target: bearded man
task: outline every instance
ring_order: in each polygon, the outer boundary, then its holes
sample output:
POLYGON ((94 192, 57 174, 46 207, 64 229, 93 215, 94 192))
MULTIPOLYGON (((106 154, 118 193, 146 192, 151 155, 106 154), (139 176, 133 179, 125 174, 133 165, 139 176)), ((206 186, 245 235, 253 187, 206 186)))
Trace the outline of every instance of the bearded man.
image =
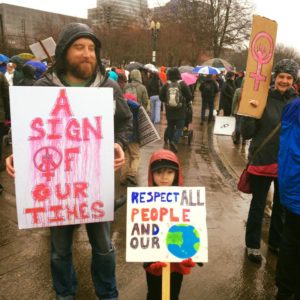
MULTIPOLYGON (((127 104, 124 99, 120 88, 117 83, 109 79, 105 74, 100 58, 101 42, 87 25, 79 23, 71 23, 65 26, 59 36, 55 53, 55 63, 45 76, 34 84, 38 86, 95 87, 113 87, 115 108, 114 120, 115 136, 115 142, 114 146, 115 154, 114 167, 116 172, 124 163, 124 154, 123 150, 127 143, 127 137, 131 131, 132 127, 132 115, 127 104)), ((118 293, 116 285, 115 268, 115 251, 112 245, 110 237, 110 222, 86 223, 86 228, 92 249, 92 258, 91 269, 92 277, 96 293, 99 299, 106 300, 114 300, 118 299, 118 293)), ((63 300, 68 300, 75 299, 75 295, 77 287, 77 281, 75 271, 72 260, 72 247, 73 231, 77 225, 69 225, 67 226, 58 226, 50 228, 51 236, 51 271, 54 289, 56 293, 56 299, 63 300)), ((15 173, 13 165, 13 154, 6 159, 7 172, 14 177, 15 173)), ((102 99, 99 99, 99 105, 105 105, 100 103, 102 99)))

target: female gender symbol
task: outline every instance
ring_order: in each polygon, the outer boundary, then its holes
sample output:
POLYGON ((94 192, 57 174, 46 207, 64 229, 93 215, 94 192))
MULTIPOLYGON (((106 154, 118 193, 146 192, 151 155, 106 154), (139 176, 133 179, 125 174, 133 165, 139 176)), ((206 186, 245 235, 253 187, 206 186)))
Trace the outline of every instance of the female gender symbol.
POLYGON ((251 72, 250 74, 250 78, 254 78, 255 79, 254 84, 254 91, 258 91, 260 83, 260 81, 266 81, 266 76, 262 75, 261 73, 263 64, 267 64, 271 60, 273 53, 274 49, 274 45, 272 37, 268 33, 264 32, 258 32, 252 42, 251 47, 251 52, 253 57, 257 62, 257 68, 256 72, 251 72), (266 48, 260 44, 257 50, 255 45, 259 42, 257 41, 261 38, 266 38, 269 43, 269 53, 266 52, 266 48))

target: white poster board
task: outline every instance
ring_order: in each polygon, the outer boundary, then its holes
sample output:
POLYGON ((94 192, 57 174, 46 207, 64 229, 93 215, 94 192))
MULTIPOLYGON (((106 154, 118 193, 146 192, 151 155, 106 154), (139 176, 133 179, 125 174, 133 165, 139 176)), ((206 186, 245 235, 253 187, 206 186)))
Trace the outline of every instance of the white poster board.
MULTIPOLYGON (((29 45, 30 50, 31 50, 35 57, 41 60, 46 59, 48 58, 47 54, 44 50, 40 42, 38 42, 31 45, 29 45)), ((50 56, 51 57, 55 55, 56 44, 53 38, 51 37, 48 38, 41 41, 41 42, 47 51, 50 56)))
POLYGON ((33 87, 10 87, 10 93, 12 124, 12 132, 14 163, 16 174, 15 182, 16 188, 17 210, 19 228, 29 228, 108 221, 113 220, 114 186, 114 155, 113 92, 111 88, 91 88, 33 87))
POLYGON ((142 187, 128 188, 127 197, 127 223, 126 246, 126 262, 153 262, 157 261, 170 262, 179 262, 190 257, 196 262, 208 262, 208 250, 206 220, 205 187, 171 187, 142 187))
POLYGON ((223 116, 216 116, 215 118, 214 131, 213 133, 217 135, 232 135, 233 131, 234 132, 236 124, 236 120, 235 117, 223 116))
POLYGON ((148 145, 157 141, 160 140, 160 137, 148 114, 142 105, 139 108, 138 121, 139 139, 139 143, 140 147, 142 147, 146 145, 148 145))

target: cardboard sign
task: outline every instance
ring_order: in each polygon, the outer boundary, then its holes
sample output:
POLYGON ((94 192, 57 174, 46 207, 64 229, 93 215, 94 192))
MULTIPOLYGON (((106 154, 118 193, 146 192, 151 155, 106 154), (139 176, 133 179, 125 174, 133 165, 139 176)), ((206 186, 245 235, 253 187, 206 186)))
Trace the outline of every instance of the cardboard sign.
POLYGON ((43 40, 39 42, 33 44, 29 46, 30 49, 35 56, 37 58, 41 60, 46 59, 55 55, 56 44, 53 38, 51 37, 48 38, 43 40))
POLYGON ((153 124, 151 120, 143 106, 139 106, 138 123, 139 139, 139 143, 140 147, 150 144, 159 140, 160 140, 160 138, 159 134, 153 124))
POLYGON ((213 133, 217 135, 232 135, 235 129, 236 121, 235 117, 221 116, 216 116, 215 118, 214 131, 213 133))
POLYGON ((239 107, 238 114, 257 118, 261 117, 266 104, 271 77, 275 47, 277 27, 277 23, 264 17, 258 16, 253 16, 252 30, 248 54, 245 80, 241 100, 239 107), (249 103, 253 101, 253 105, 249 103))
POLYGON ((126 260, 129 262, 151 262, 155 261, 172 262, 179 262, 190 257, 196 262, 208 262, 208 250, 206 220, 205 187, 171 187, 144 187, 128 188, 127 199, 127 224, 126 247, 126 260))
POLYGON ((84 88, 38 87, 10 87, 13 149, 14 156, 16 195, 19 228, 43 227, 96 222, 113 220, 114 178, 114 168, 113 95, 112 88, 84 88))

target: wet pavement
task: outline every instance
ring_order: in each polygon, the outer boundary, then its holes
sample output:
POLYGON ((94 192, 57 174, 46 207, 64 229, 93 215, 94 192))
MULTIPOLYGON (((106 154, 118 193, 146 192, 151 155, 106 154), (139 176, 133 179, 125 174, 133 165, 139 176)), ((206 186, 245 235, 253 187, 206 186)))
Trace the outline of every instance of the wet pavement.
MULTIPOLYGON (((264 220, 262 246, 262 252, 265 258, 260 266, 248 261, 245 254, 244 238, 245 226, 251 196, 237 192, 236 185, 237 180, 245 164, 245 159, 247 152, 247 146, 234 145, 230 136, 217 136, 212 134, 213 124, 200 126, 200 101, 196 96, 193 124, 194 136, 190 147, 184 137, 180 142, 178 156, 181 162, 186 186, 205 186, 206 190, 209 261, 201 268, 196 266, 190 275, 184 277, 181 294, 181 300, 220 299, 274 299, 275 290, 274 277, 277 256, 267 251, 267 241, 268 219, 264 220)), ((49 258, 50 254, 49 235, 48 229, 36 229, 18 230, 17 224, 13 182, 5 172, 0 172, 0 182, 5 186, 5 191, 0 197, 0 299, 16 300, 27 299, 55 299, 51 284, 49 258)), ((120 300, 141 300, 146 298, 146 283, 144 271, 140 263, 125 263, 126 205, 116 212, 112 230, 112 239, 117 251, 117 277, 120 300)), ((83 224, 75 233, 73 250, 79 285, 76 299, 96 299, 90 275, 90 248, 83 224)), ((152 152, 164 146, 163 140, 142 148, 141 152, 142 156, 138 179, 139 186, 147 186, 147 171, 149 158, 152 152)), ((116 177, 116 195, 126 194, 126 188, 120 186, 116 177)), ((162 137, 166 124, 165 117, 163 113, 161 123, 157 127, 162 137)), ((5 150, 9 152, 11 147, 7 146, 5 150)))

